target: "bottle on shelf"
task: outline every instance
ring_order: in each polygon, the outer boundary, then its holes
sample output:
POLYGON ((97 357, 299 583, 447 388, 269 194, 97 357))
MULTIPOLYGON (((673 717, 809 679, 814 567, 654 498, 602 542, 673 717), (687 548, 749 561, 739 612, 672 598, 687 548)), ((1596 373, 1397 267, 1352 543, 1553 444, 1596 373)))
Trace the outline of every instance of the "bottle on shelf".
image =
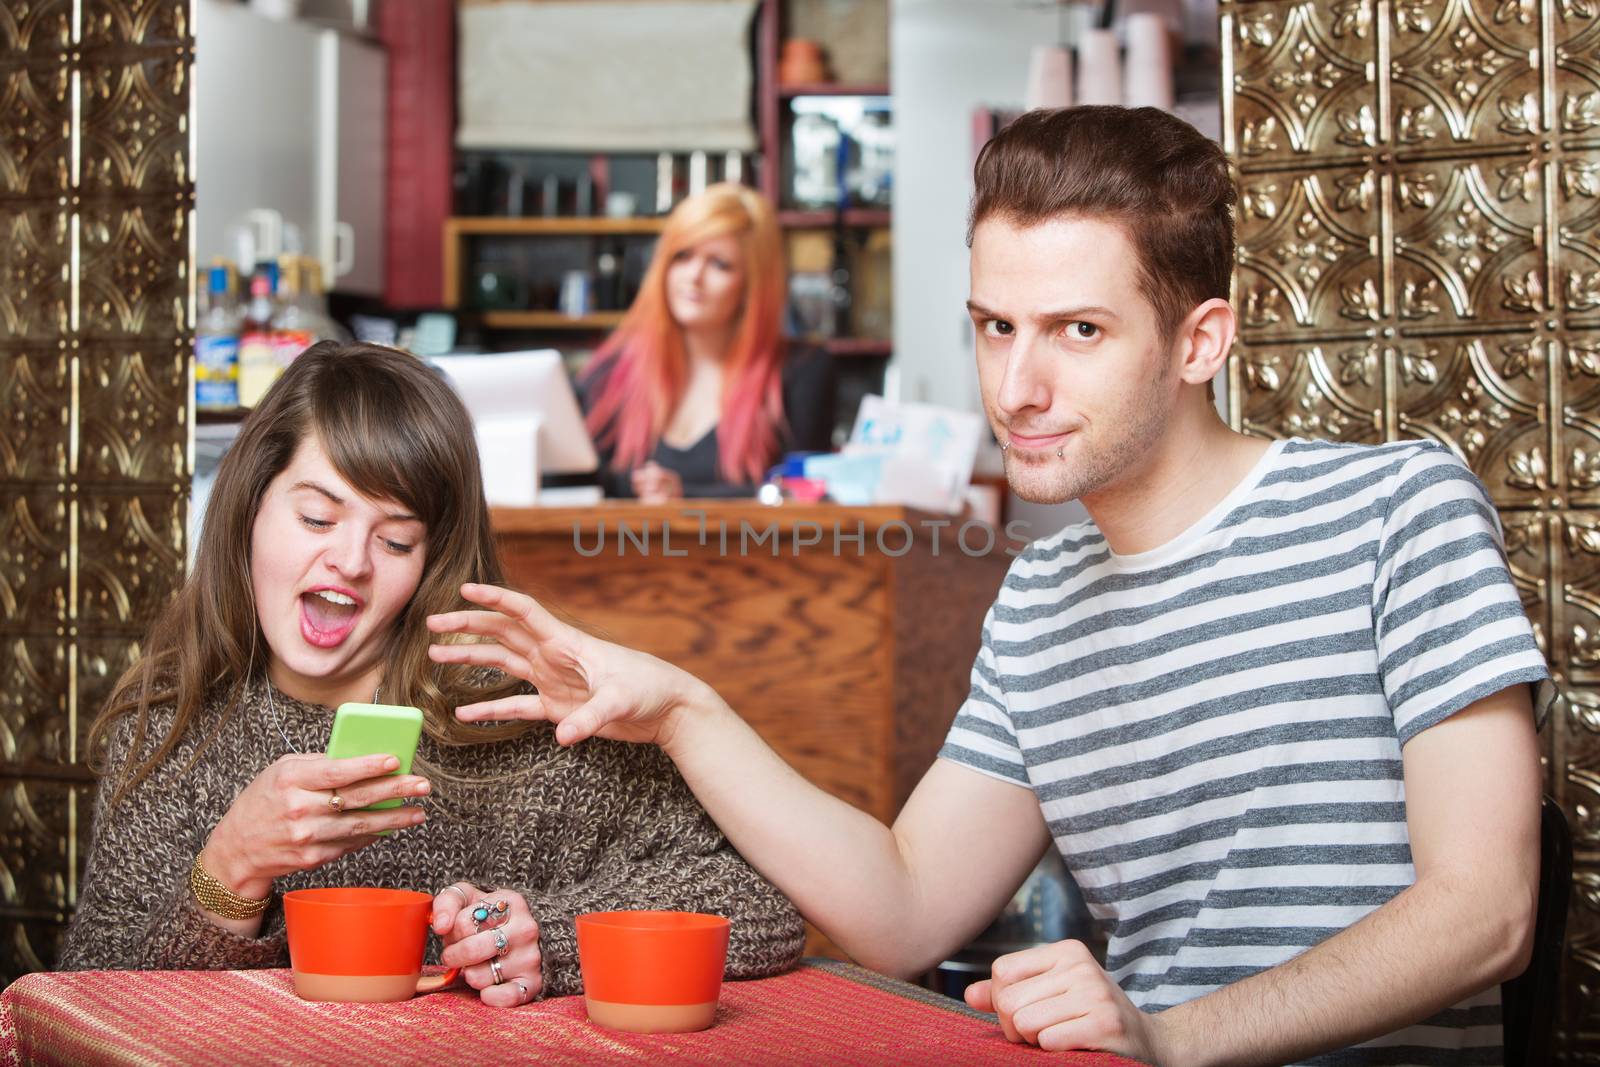
POLYGON ((785 199, 800 209, 826 209, 838 206, 841 185, 841 163, 848 150, 840 125, 832 116, 819 112, 802 112, 795 116, 792 131, 792 149, 788 163, 791 177, 789 191, 785 199))
POLYGON ((597 310, 604 311, 624 310, 627 306, 624 299, 622 270, 623 266, 623 250, 620 244, 608 242, 602 246, 596 259, 594 301, 597 310))
POLYGON ((310 308, 304 284, 303 261, 298 257, 285 256, 280 262, 280 293, 276 311, 271 324, 275 358, 279 373, 298 355, 318 340, 315 318, 310 308))
POLYGON ((313 257, 306 257, 303 266, 303 305, 311 322, 317 340, 333 340, 347 342, 352 339, 351 334, 329 314, 321 262, 313 257))
POLYGON ((831 276, 833 284, 830 295, 834 308, 835 336, 850 336, 853 327, 852 318, 853 290, 851 272, 852 260, 850 235, 844 223, 845 214, 850 204, 846 162, 849 151, 849 139, 841 136, 836 145, 836 161, 833 176, 836 181, 831 276))
POLYGON ((830 276, 831 285, 828 292, 828 298, 831 305, 831 334, 835 337, 849 337, 853 329, 852 313, 853 299, 850 250, 841 229, 834 242, 834 255, 830 276))
POLYGON ((273 277, 278 272, 275 264, 264 262, 257 264, 250 283, 250 298, 244 313, 239 344, 239 404, 245 407, 254 407, 281 373, 281 365, 278 361, 273 326, 277 313, 273 277))
POLYGON ((284 256, 280 261, 280 280, 278 308, 273 323, 274 346, 280 371, 309 346, 323 340, 349 340, 349 334, 329 316, 322 290, 321 265, 315 258, 300 256, 284 256))
POLYGON ((227 265, 217 264, 209 268, 207 285, 196 326, 195 347, 195 373, 196 407, 202 410, 229 410, 239 407, 239 374, 240 318, 232 293, 232 272, 227 265))

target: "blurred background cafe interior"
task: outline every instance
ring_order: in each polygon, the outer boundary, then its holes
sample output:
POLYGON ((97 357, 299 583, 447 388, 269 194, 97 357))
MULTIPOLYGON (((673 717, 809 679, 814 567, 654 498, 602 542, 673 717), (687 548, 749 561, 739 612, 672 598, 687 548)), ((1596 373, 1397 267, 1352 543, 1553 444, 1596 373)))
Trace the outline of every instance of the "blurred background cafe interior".
MULTIPOLYGON (((1506 511, 1514 568, 1576 709, 1543 737, 1553 792, 1574 813, 1579 858, 1562 1031, 1600 1033, 1586 989, 1600 978, 1600 866, 1584 866, 1600 840, 1600 691, 1581 688, 1596 668, 1599 595, 1546 603, 1553 559, 1576 575, 1596 553, 1593 527, 1575 519, 1600 477, 1559 489, 1571 449, 1548 415, 1559 399, 1556 321, 1533 341, 1550 394, 1529 401, 1454 353, 1454 266, 1427 266, 1506 240, 1447 158, 1499 146, 1592 185, 1595 148, 1544 142, 1507 107, 1546 83, 1494 59, 1557 17, 1554 0, 1513 5, 1544 20, 1504 20, 1486 3, 1267 4, 1201 0, 297 0, 132 0, 93 8, 64 41, 49 32, 52 5, 10 5, 8 71, 55 65, 66 80, 12 78, 5 147, 7 488, 3 614, 7 675, 0 847, 0 978, 51 967, 72 908, 88 838, 93 781, 82 760, 87 727, 189 560, 211 480, 243 418, 297 352, 327 337, 396 345, 438 365, 473 413, 496 530, 512 584, 709 680, 801 774, 888 822, 930 763, 965 692, 982 620, 1019 542, 1051 534, 1083 512, 1013 498, 978 397, 964 239, 973 160, 986 139, 1022 109, 1078 102, 1170 108, 1223 145, 1240 173, 1239 347, 1216 394, 1224 418, 1253 432, 1373 441, 1428 433, 1457 445, 1506 511), (602 389, 584 370, 630 313, 716 318, 720 300, 737 317, 766 307, 789 345, 782 390, 792 431, 761 472, 732 485, 704 476, 717 441, 700 415, 673 422, 643 476, 609 473, 584 421, 602 389), (717 254, 690 249, 695 292, 643 308, 652 259, 676 209, 729 195, 745 186, 775 221, 774 301, 719 291, 717 254), (776 525, 777 541, 737 543, 776 525)), ((954 996, 996 956, 1036 942, 1100 938, 1053 849, 988 931, 924 980, 954 996)))

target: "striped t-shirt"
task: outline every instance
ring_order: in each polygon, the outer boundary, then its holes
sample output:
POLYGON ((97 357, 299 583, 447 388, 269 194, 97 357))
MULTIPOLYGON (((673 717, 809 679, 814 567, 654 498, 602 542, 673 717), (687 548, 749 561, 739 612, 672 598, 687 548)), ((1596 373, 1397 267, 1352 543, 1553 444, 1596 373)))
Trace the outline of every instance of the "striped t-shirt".
MULTIPOLYGON (((1416 881, 1406 825, 1401 753, 1406 741, 1482 697, 1548 676, 1504 561, 1497 517, 1476 477, 1441 445, 1412 441, 1374 447, 1294 440, 1274 443, 1248 476, 1207 515, 1167 544, 1136 555, 1116 555, 1091 521, 1035 543, 1016 560, 986 621, 969 695, 939 755, 1035 791, 1058 848, 1108 937, 1106 968, 1137 1006, 1153 1012, 1203 995, 1284 962, 1358 921, 1416 881)), ((1324 1059, 1359 1064, 1499 1063, 1502 1043, 1497 986, 1408 1029, 1324 1059)))

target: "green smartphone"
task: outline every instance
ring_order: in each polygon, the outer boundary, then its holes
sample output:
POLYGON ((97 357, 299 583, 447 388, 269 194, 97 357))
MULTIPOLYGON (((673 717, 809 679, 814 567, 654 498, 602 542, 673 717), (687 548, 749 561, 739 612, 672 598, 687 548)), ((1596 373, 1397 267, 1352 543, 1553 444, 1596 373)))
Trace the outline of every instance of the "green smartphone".
MULTIPOLYGON (((423 713, 416 707, 378 704, 346 703, 337 708, 327 751, 328 758, 345 758, 387 753, 399 759, 400 765, 391 775, 409 774, 422 729, 423 713)), ((401 799, 394 798, 369 805, 365 810, 386 809, 401 806, 401 799)))

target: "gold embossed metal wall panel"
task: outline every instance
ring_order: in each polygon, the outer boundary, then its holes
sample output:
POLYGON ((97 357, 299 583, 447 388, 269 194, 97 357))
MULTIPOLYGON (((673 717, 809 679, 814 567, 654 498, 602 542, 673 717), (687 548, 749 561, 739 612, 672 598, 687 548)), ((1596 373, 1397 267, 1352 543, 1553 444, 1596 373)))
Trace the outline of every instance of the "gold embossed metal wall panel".
POLYGON ((1510 563, 1537 636, 1567 697, 1541 735, 1550 791, 1563 802, 1576 833, 1577 868, 1559 1041, 1568 1062, 1600 1062, 1600 112, 1600 5, 1593 0, 1334 0, 1317 3, 1222 0, 1224 143, 1237 168, 1241 194, 1234 293, 1243 324, 1229 372, 1232 422, 1251 433, 1371 442, 1427 436, 1451 446, 1485 482, 1501 512, 1510 563))
POLYGON ((117 675, 134 659, 143 629, 182 576, 188 481, 190 303, 189 229, 192 210, 190 91, 193 51, 189 0, 5 0, 0 5, 0 382, 5 406, 0 445, 0 731, 0 982, 52 963, 75 898, 89 827, 93 781, 82 764, 87 729, 117 675))

